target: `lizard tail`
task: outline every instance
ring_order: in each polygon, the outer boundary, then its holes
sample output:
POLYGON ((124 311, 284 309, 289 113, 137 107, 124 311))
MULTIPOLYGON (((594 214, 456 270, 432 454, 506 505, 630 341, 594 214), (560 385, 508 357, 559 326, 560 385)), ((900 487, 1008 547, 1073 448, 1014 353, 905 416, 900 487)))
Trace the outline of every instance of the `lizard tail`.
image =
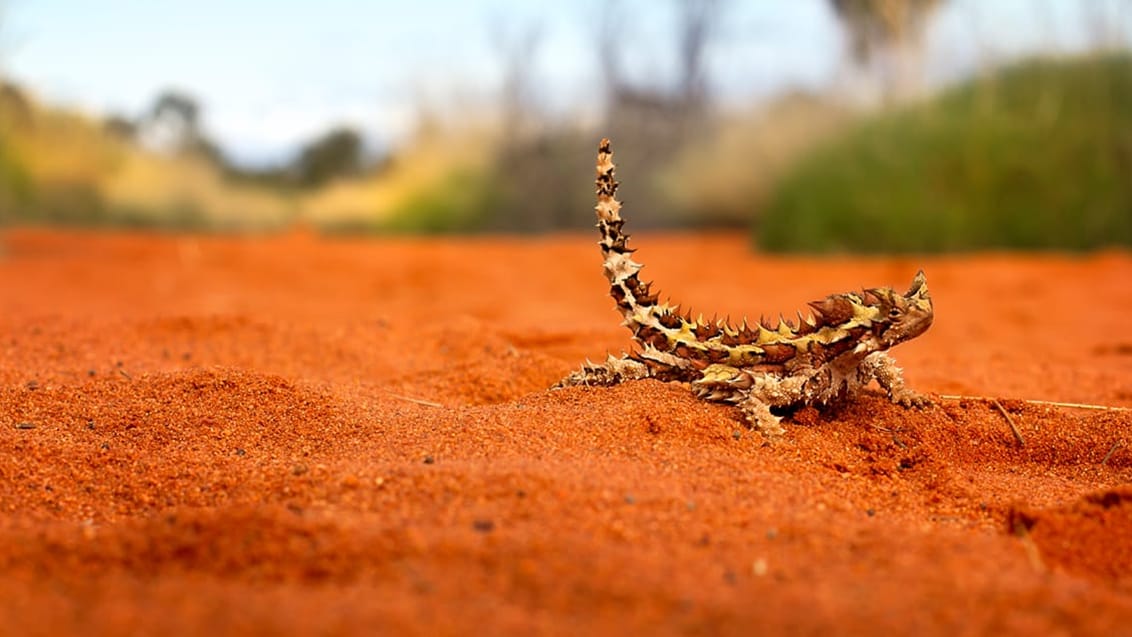
POLYGON ((615 179, 615 166, 612 161, 612 153, 609 139, 602 139, 599 146, 596 165, 596 185, 597 203, 595 209, 601 236, 600 244, 604 262, 604 272, 610 283, 610 293, 626 320, 626 324, 632 329, 638 327, 641 321, 657 304, 657 295, 651 292, 651 283, 640 281, 638 274, 643 266, 632 259, 632 250, 627 247, 629 235, 623 232, 624 221, 620 215, 621 202, 616 199, 618 183, 615 179))

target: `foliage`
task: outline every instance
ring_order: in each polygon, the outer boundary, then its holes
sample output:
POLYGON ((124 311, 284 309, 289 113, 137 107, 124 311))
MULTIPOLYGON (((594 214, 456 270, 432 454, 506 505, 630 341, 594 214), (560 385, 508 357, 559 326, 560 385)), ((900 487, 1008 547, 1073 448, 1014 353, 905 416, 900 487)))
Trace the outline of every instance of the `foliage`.
POLYGON ((336 179, 319 188, 311 189, 301 194, 299 204, 304 223, 332 232, 458 232, 483 230, 501 201, 504 177, 496 172, 491 160, 498 138, 490 129, 465 127, 458 130, 422 130, 397 153, 375 168, 352 178, 336 179))
POLYGON ((127 120, 101 124, 80 114, 41 106, 10 85, 3 85, 0 89, 0 223, 66 223, 92 226, 123 225, 179 229, 263 229, 281 226, 295 216, 292 204, 282 196, 267 190, 229 183, 206 154, 194 151, 177 157, 151 153, 135 145, 127 120))
POLYGON ((502 200, 499 178, 488 169, 480 167, 456 167, 430 188, 419 190, 388 212, 388 216, 376 224, 375 229, 384 231, 424 233, 470 232, 484 229, 491 211, 497 208, 502 200))
POLYGON ((0 136, 0 222, 5 221, 7 217, 11 216, 13 211, 26 204, 31 195, 30 180, 24 168, 7 148, 4 139, 0 136))
POLYGON ((322 185, 334 178, 355 176, 361 171, 363 163, 362 152, 363 148, 361 135, 354 129, 346 127, 338 127, 306 145, 300 153, 294 168, 298 182, 302 185, 309 187, 322 185))
POLYGON ((492 208, 483 218, 487 230, 514 232, 541 232, 565 228, 593 228, 592 156, 596 147, 595 135, 564 128, 556 131, 547 130, 523 139, 504 139, 492 155, 493 167, 490 172, 497 182, 493 187, 492 208))
MULTIPOLYGON (((853 116, 851 111, 826 98, 796 91, 779 97, 759 107, 719 119, 717 125, 699 134, 678 153, 675 159, 662 167, 657 180, 661 198, 668 203, 670 219, 682 225, 741 227, 751 222, 765 209, 772 190, 784 174, 812 149, 845 129, 853 116)), ((637 148, 618 143, 628 150, 618 158, 620 168, 622 159, 639 152, 637 148)), ((626 163, 626 169, 632 169, 632 163, 626 163)), ((637 211, 634 205, 634 228, 637 211)))
POLYGON ((761 248, 778 251, 939 251, 1002 248, 1043 249, 1087 249, 1110 245, 1132 245, 1132 56, 1115 55, 1092 58, 1030 61, 959 87, 928 103, 880 114, 809 155, 780 183, 765 214, 755 226, 755 236, 761 248))

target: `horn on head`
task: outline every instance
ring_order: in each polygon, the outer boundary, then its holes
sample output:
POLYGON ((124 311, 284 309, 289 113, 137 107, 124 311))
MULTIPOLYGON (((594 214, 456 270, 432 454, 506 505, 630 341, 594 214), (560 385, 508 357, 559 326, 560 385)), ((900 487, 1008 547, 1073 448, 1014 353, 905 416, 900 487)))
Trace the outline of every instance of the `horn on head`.
POLYGON ((927 287, 926 278, 923 270, 919 270, 913 279, 909 289, 905 296, 909 298, 919 295, 923 295, 928 292, 927 287))

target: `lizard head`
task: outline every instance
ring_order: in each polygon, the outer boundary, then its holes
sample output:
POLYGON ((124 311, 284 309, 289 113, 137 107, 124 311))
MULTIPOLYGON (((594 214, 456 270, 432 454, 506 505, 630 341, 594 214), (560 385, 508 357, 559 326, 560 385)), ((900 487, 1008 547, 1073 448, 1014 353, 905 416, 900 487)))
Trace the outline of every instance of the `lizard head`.
POLYGON ((866 297, 877 310, 872 323, 880 345, 886 349, 923 334, 932 324, 934 316, 933 305, 924 274, 920 270, 914 278, 908 291, 902 295, 889 288, 881 288, 866 290, 866 297))

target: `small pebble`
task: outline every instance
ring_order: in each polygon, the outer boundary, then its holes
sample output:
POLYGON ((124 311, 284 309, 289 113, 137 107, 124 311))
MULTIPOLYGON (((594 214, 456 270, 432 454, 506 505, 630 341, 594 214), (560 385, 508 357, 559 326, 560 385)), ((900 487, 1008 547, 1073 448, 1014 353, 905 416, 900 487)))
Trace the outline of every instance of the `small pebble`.
POLYGON ((759 577, 765 576, 768 571, 768 564, 766 558, 757 558, 752 564, 752 574, 759 577))

